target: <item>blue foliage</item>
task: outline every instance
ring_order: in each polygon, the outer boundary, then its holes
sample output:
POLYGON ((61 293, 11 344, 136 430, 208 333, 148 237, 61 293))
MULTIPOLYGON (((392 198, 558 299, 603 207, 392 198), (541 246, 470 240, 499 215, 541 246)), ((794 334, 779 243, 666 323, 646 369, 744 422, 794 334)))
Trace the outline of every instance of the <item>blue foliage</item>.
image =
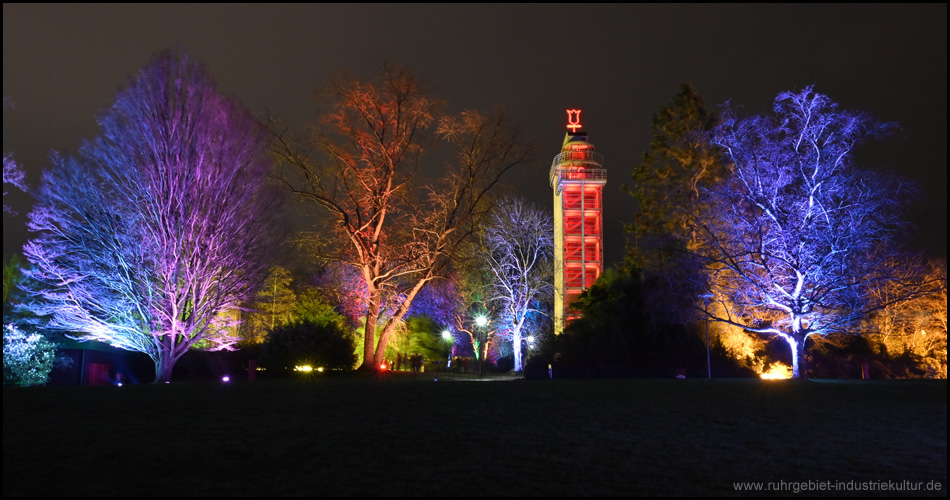
POLYGON ((702 253, 708 267, 717 303, 710 307, 718 319, 753 331, 781 336, 791 344, 796 377, 807 336, 848 330, 874 305, 872 293, 876 285, 893 277, 884 262, 896 253, 901 234, 901 208, 913 191, 907 182, 893 176, 858 169, 854 162, 855 147, 896 127, 876 121, 864 112, 842 110, 827 97, 808 87, 799 92, 783 92, 776 96, 773 113, 741 118, 727 105, 720 125, 710 134, 710 141, 719 148, 732 173, 723 182, 705 191, 710 212, 701 221, 702 253))

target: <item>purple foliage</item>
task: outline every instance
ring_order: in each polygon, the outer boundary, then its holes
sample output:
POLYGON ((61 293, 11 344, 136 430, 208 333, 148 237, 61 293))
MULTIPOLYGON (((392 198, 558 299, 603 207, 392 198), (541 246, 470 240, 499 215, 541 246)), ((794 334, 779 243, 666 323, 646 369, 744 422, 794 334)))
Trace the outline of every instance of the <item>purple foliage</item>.
POLYGON ((407 317, 420 315, 429 317, 443 328, 451 326, 457 313, 458 305, 457 293, 455 282, 449 279, 430 281, 419 293, 412 302, 407 317))
POLYGON ((53 154, 51 169, 44 173, 36 207, 30 215, 29 228, 39 234, 23 249, 33 268, 27 273, 34 283, 31 290, 36 300, 27 308, 49 321, 46 326, 150 355, 156 364, 156 381, 169 379, 175 362, 190 348, 231 349, 237 338, 229 335, 229 314, 251 295, 266 273, 265 250, 273 244, 274 216, 279 199, 266 182, 270 164, 266 134, 239 103, 221 96, 203 67, 178 50, 161 53, 117 97, 115 103, 100 116, 101 137, 81 144, 77 159, 53 154))

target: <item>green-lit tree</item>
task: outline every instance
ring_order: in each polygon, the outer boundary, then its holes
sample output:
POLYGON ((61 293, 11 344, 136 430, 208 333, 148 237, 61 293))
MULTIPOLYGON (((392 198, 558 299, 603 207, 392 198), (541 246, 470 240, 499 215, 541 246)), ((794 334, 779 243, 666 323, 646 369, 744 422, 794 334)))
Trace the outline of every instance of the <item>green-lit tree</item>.
POLYGON ((441 336, 442 328, 432 318, 422 315, 415 315, 407 318, 396 341, 391 344, 391 348, 387 356, 391 361, 396 359, 397 353, 404 355, 419 354, 426 360, 444 360, 446 356, 446 345, 441 336))
MULTIPOLYGON (((456 272, 456 298, 458 302, 453 327, 455 341, 470 347, 478 363, 480 374, 484 374, 486 357, 498 341, 498 323, 496 311, 492 303, 492 272, 475 257, 459 263, 456 272)), ((485 249, 479 245, 473 243, 467 250, 467 255, 475 255, 485 249)))
POLYGON ((661 107, 652 119, 653 138, 639 165, 634 169, 631 186, 622 186, 638 202, 634 220, 625 226, 628 236, 627 263, 647 276, 657 275, 656 287, 649 291, 649 307, 655 307, 666 316, 680 322, 695 320, 699 296, 705 294, 703 264, 695 255, 700 239, 696 233, 703 207, 702 191, 722 181, 727 172, 716 151, 708 142, 706 134, 716 123, 715 115, 707 111, 700 96, 690 85, 684 84, 671 103, 661 107))
POLYGON ((684 84, 672 102, 664 106, 652 117, 653 138, 639 165, 634 170, 631 185, 623 188, 637 200, 638 208, 634 221, 626 226, 629 237, 628 253, 632 263, 640 268, 668 272, 672 269, 681 268, 698 242, 696 232, 698 215, 701 211, 701 190, 722 181, 727 171, 704 135, 716 125, 716 117, 705 109, 702 99, 689 84, 684 84))
POLYGON ((18 288, 24 277, 22 271, 23 263, 20 257, 16 255, 12 255, 8 258, 6 258, 3 264, 3 311, 4 323, 7 323, 6 319, 12 311, 12 304, 14 297, 20 293, 18 288))
POLYGON ((245 340, 252 343, 263 343, 269 331, 292 320, 297 298, 290 286, 293 278, 288 270, 280 266, 273 266, 269 270, 266 278, 257 295, 255 302, 250 305, 251 311, 245 316, 246 320, 242 327, 244 334, 242 335, 245 340))

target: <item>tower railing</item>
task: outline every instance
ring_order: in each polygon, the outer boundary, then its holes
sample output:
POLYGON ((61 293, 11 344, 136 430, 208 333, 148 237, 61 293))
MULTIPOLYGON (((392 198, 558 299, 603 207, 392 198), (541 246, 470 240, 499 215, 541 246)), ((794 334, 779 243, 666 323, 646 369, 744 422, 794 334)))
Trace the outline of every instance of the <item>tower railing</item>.
POLYGON ((599 152, 587 150, 582 150, 576 151, 573 150, 569 151, 564 151, 555 156, 553 162, 554 165, 570 161, 571 162, 576 162, 595 163, 599 167, 603 165, 603 157, 599 152))
POLYGON ((551 171, 551 183, 552 187, 557 186, 562 180, 571 181, 600 180, 606 180, 606 169, 600 168, 576 167, 559 167, 554 166, 551 171))
POLYGON ((599 152, 589 151, 564 151, 555 156, 550 171, 550 179, 552 187, 562 180, 606 180, 606 171, 603 167, 603 157, 599 152))

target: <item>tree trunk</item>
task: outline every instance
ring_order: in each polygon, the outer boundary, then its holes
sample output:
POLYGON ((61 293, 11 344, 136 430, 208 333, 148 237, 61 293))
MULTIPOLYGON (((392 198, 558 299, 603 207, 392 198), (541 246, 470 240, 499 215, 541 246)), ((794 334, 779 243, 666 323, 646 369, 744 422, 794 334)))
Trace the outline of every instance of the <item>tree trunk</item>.
POLYGON ((792 358, 793 379, 807 379, 806 365, 804 357, 805 351, 805 339, 797 340, 789 335, 785 335, 784 337, 790 347, 792 358))
POLYGON ((485 372, 485 363, 487 355, 488 347, 488 342, 483 343, 481 355, 479 358, 479 376, 484 376, 485 372))
POLYGON ((376 365, 374 356, 375 346, 375 332, 379 308, 379 294, 371 292, 369 301, 367 311, 364 329, 364 345, 363 362, 358 370, 370 370, 374 369, 376 365))
POLYGON ((378 344, 375 350, 374 362, 377 366, 383 362, 385 358, 385 353, 389 337, 391 333, 396 327, 398 323, 396 319, 391 318, 386 324, 382 332, 381 332, 378 344))
POLYGON ((515 372, 522 372, 522 348, 521 343, 522 337, 520 328, 516 328, 513 337, 514 366, 513 368, 515 372))
POLYGON ((804 362, 804 338, 802 334, 802 320, 801 316, 793 313, 791 316, 791 333, 782 335, 789 344, 792 356, 793 379, 803 378, 804 370, 801 369, 804 362))
POLYGON ((173 368, 178 358, 175 354, 174 335, 168 334, 157 339, 155 343, 156 355, 150 355, 155 364, 155 376, 153 383, 171 382, 173 368))
POLYGON ((523 372, 522 359, 522 333, 525 321, 525 316, 521 316, 515 323, 513 327, 513 340, 514 362, 514 372, 523 372))
POLYGON ((805 349, 807 338, 807 336, 797 343, 798 352, 797 353, 798 366, 796 368, 796 373, 794 376, 803 380, 807 380, 807 363, 805 359, 805 349))
POLYGON ((177 359, 174 359, 170 353, 163 353, 155 362, 155 378, 153 383, 166 383, 171 381, 174 366, 177 359))

